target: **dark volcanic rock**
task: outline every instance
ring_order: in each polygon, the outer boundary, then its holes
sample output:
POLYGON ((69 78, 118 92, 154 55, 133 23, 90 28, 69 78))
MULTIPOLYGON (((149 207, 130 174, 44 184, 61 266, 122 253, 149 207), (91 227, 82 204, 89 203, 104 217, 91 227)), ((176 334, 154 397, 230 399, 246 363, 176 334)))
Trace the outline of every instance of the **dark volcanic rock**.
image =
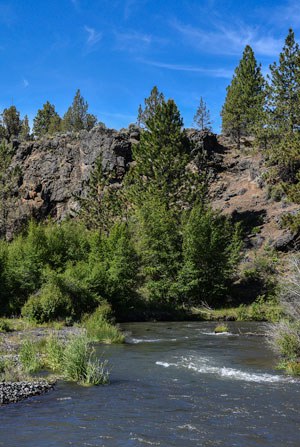
POLYGON ((0 405, 5 404, 11 403, 15 403, 27 398, 38 395, 42 394, 54 388, 54 383, 50 383, 44 380, 43 381, 29 382, 25 381, 19 382, 0 382, 0 405))
POLYGON ((9 239, 17 229, 32 216, 40 220, 48 216, 59 220, 73 213, 78 207, 76 196, 82 195, 97 158, 101 155, 104 170, 114 173, 115 180, 121 182, 132 158, 131 145, 138 142, 140 132, 136 127, 128 130, 117 131, 96 126, 90 132, 84 131, 77 134, 64 134, 51 137, 45 137, 40 140, 15 144, 15 154, 12 164, 12 168, 18 168, 20 174, 12 188, 14 196, 13 206, 7 207, 7 216, 5 224, 0 229, 0 233, 9 239))

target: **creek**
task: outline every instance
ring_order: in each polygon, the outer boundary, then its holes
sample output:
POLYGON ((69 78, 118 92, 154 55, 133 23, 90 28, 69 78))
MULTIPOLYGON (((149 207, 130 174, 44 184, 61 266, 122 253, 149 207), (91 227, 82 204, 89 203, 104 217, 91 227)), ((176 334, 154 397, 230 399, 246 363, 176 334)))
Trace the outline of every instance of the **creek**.
POLYGON ((86 387, 60 382, 53 392, 18 403, 0 407, 0 446, 11 447, 61 447, 68 446, 141 447, 145 446, 212 447, 300 447, 300 380, 287 376, 275 369, 276 359, 262 334, 265 330, 264 325, 256 323, 228 323, 230 333, 217 335, 212 331, 216 323, 188 322, 170 323, 124 323, 123 328, 127 333, 127 343, 123 345, 97 346, 97 353, 108 359, 111 369, 111 382, 108 386, 86 387))

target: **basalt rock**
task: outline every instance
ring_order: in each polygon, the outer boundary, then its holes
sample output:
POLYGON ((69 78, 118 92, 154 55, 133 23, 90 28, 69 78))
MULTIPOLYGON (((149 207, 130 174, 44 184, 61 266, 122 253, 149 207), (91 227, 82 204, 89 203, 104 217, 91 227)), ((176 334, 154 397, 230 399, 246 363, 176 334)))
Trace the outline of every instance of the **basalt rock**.
POLYGON ((134 127, 119 131, 104 128, 99 126, 94 128, 90 132, 84 131, 77 134, 69 133, 22 143, 14 141, 15 154, 12 161, 11 169, 18 173, 10 188, 10 195, 7 201, 5 219, 0 220, 0 234, 10 239, 14 233, 31 217, 41 220, 49 216, 55 219, 59 220, 76 213, 78 206, 76 197, 83 195, 96 160, 101 154, 103 170, 114 174, 115 181, 121 182, 132 160, 131 145, 139 141, 139 129, 134 127))
MULTIPOLYGON (((121 183, 132 161, 132 145, 138 143, 140 138, 140 129, 132 124, 128 129, 122 129, 118 131, 101 126, 97 126, 90 131, 82 131, 78 133, 68 133, 45 137, 41 139, 19 143, 18 139, 13 141, 13 146, 15 153, 9 170, 15 173, 9 187, 9 192, 0 214, 0 235, 10 239, 31 217, 40 220, 50 217, 58 221, 68 216, 75 216, 79 208, 78 197, 85 196, 90 175, 99 156, 101 155, 103 170, 112 175, 115 182, 121 183)), ((196 157, 201 153, 213 160, 213 150, 219 147, 215 134, 188 129, 186 134, 190 140, 196 157)))

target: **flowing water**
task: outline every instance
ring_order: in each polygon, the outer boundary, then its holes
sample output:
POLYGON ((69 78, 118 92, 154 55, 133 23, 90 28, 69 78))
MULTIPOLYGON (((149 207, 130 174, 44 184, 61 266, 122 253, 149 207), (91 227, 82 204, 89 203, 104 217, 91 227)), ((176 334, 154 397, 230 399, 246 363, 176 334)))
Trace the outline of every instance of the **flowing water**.
POLYGON ((205 447, 211 446, 234 447, 300 447, 300 381, 286 376, 274 369, 276 360, 261 335, 264 329, 260 324, 230 323, 230 333, 218 335, 213 334, 214 323, 139 323, 123 325, 128 334, 126 345, 98 347, 98 352, 111 361, 111 382, 110 386, 85 388, 73 384, 59 383, 54 392, 19 403, 0 408, 0 446, 11 447, 48 447, 81 446, 130 447, 156 446, 205 447))

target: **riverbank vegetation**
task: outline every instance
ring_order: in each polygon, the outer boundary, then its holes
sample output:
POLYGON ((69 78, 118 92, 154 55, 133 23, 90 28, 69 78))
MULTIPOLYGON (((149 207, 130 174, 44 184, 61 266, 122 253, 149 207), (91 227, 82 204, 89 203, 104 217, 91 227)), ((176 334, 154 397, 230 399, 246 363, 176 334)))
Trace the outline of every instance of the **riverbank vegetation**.
POLYGON ((91 343, 91 341, 85 333, 78 334, 74 334, 70 337, 64 338, 59 338, 58 334, 54 333, 45 338, 42 338, 38 341, 32 338, 25 338, 20 345, 19 349, 15 355, 4 355, 1 357, 0 370, 0 380, 11 381, 29 381, 37 378, 37 374, 43 371, 43 377, 51 381, 61 379, 78 383, 85 386, 94 385, 107 384, 109 380, 109 371, 107 361, 101 359, 95 354, 95 350, 91 343))

